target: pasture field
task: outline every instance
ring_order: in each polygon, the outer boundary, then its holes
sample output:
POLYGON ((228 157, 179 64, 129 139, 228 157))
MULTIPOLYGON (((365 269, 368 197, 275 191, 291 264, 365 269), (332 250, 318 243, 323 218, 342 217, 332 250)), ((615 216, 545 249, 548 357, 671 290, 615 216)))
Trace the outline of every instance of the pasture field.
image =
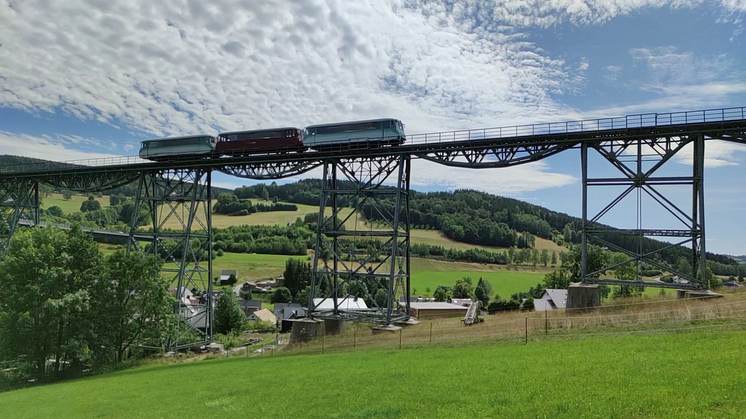
MULTIPOLYGON (((519 271, 508 270, 501 266, 460 262, 449 262, 419 258, 411 258, 411 265, 412 272, 411 283, 412 289, 417 289, 417 295, 431 295, 438 285, 454 285, 457 279, 467 276, 472 277, 475 287, 479 276, 490 281, 495 292, 502 297, 507 297, 516 292, 525 291, 543 280, 544 268, 535 268, 540 271, 523 270, 519 271), (427 287, 431 288, 430 294, 425 291, 427 287)), ((286 260, 291 257, 306 260, 309 256, 264 255, 260 254, 239 254, 226 252, 224 256, 215 258, 213 262, 214 276, 218 275, 221 269, 234 269, 238 271, 239 281, 252 281, 271 278, 283 273, 286 260)))
MULTIPOLYGON (((80 212, 81 203, 87 200, 87 195, 82 195, 76 194, 72 195, 71 199, 67 201, 63 199, 62 194, 54 193, 46 197, 42 198, 42 208, 47 209, 52 206, 56 206, 60 207, 65 215, 77 212, 80 212)), ((105 195, 102 198, 94 198, 100 202, 102 208, 109 207, 109 197, 105 195)))
POLYGON ((53 417, 57 419, 89 417, 124 418, 291 418, 534 418, 741 418, 746 410, 746 393, 742 390, 746 377, 742 353, 746 338, 745 331, 702 332, 606 336, 555 342, 469 345, 461 347, 418 347, 401 350, 364 349, 318 355, 215 359, 169 365, 151 365, 73 381, 0 393, 3 419, 53 417), (191 386, 186 394, 172 383, 205 383, 191 386))
POLYGON ((544 274, 539 272, 533 272, 500 270, 496 271, 483 272, 477 271, 463 271, 421 272, 413 271, 411 278, 412 295, 432 295, 438 285, 453 286, 458 279, 465 277, 470 277, 475 287, 480 277, 490 282, 493 288, 493 292, 504 299, 509 299, 511 294, 528 291, 530 287, 534 286, 543 281, 544 274), (427 292, 427 288, 430 288, 430 292, 427 292))

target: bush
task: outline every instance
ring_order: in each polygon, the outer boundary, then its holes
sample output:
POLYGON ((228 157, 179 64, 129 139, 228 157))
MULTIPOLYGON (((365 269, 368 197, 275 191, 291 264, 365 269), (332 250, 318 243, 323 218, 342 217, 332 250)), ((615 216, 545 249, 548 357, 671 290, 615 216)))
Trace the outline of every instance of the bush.
POLYGON ((490 303, 487 308, 489 314, 494 314, 498 312, 519 310, 521 308, 521 304, 517 301, 513 300, 498 300, 490 303))
POLYGON ((217 256, 220 257, 224 256, 224 252, 223 249, 218 249, 216 253, 217 256))

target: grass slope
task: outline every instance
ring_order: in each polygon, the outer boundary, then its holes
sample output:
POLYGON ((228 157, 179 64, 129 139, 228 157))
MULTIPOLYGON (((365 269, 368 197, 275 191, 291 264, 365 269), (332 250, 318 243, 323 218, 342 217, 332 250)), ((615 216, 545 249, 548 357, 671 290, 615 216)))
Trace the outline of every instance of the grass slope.
POLYGON ((574 341, 505 345, 412 349, 397 351, 365 350, 324 355, 229 359, 144 367, 97 377, 0 394, 4 419, 53 417, 57 419, 88 417, 125 418, 301 418, 474 418, 478 417, 521 418, 692 418, 696 417, 741 418, 746 410, 746 396, 742 390, 746 377, 741 350, 746 341, 745 332, 702 332, 648 336, 595 337, 574 341), (179 384, 191 383, 187 393, 178 391, 179 384))

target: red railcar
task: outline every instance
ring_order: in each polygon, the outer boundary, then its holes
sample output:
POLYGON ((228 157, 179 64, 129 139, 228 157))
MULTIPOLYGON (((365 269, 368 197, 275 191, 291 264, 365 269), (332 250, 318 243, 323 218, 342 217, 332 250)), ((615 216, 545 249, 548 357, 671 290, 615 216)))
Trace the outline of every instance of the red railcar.
POLYGON ((281 128, 261 130, 232 132, 223 133, 219 134, 215 149, 215 153, 219 155, 234 156, 268 153, 301 152, 308 148, 303 146, 303 134, 301 129, 289 127, 291 128, 281 128))

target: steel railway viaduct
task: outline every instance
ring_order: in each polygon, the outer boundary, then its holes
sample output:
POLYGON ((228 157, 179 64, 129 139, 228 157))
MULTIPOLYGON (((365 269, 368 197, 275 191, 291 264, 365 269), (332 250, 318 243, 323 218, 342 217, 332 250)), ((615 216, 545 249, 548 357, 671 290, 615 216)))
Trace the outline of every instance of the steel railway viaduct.
MULTIPOLYGON (((746 107, 671 113, 630 115, 625 117, 410 135, 403 146, 353 149, 342 144, 336 149, 298 153, 275 153, 225 158, 186 158, 157 162, 126 157, 0 167, 0 246, 5 246, 19 224, 39 225, 39 183, 84 192, 97 192, 136 182, 135 213, 146 213, 151 227, 138 229, 135 216, 126 238, 128 251, 141 250, 155 252, 164 240, 177 244, 166 249, 167 261, 163 269, 173 275, 182 307, 187 303, 186 290, 197 289, 212 295, 211 175, 213 171, 250 179, 267 180, 299 175, 319 166, 324 169, 316 241, 312 267, 312 297, 332 299, 334 308, 322 310, 311 302, 311 317, 354 318, 389 324, 409 320, 409 302, 398 306, 399 296, 410 296, 409 210, 411 159, 422 159, 452 167, 473 169, 506 167, 537 161, 570 149, 580 149, 582 181, 582 257, 581 282, 667 287, 674 284, 599 279, 599 274, 620 264, 589 270, 587 246, 594 243, 629 256, 624 263, 644 263, 670 271, 654 256, 671 246, 689 247, 692 276, 677 273, 690 282, 675 287, 705 289, 705 256, 705 227, 704 170, 705 141, 714 140, 746 143, 746 107), (679 228, 643 228, 638 218, 637 228, 609 228, 599 221, 626 197, 635 194, 654 200, 677 224, 679 228), (387 304, 359 312, 342 308, 342 287, 362 278, 378 281, 388 292, 387 304), (372 205, 386 222, 374 230, 345 230, 341 226, 366 204, 372 205), (660 169, 690 144, 692 152, 691 171, 683 176, 664 176, 660 169), (589 190, 593 187, 621 187, 622 191, 597 213, 589 213, 589 190), (663 185, 684 185, 691 189, 691 201, 684 209, 661 191, 663 185), (592 177, 589 173, 589 151, 610 164, 617 176, 592 177), (608 240, 609 234, 631 235, 640 239, 638 246, 617 246, 608 240), (381 246, 364 250, 354 247, 355 238, 376 238, 381 246), (655 250, 643 248, 641 239, 659 238, 671 243, 655 250), (384 200, 396 202, 393 212, 380 203, 384 200), (318 286, 323 280, 330 285, 322 292, 318 286), (352 208, 348 216, 341 217, 342 208, 352 208)), ((203 307, 189 311, 203 324, 204 341, 212 338, 213 299, 207 298, 203 307)), ((183 332, 190 329, 186 318, 183 332)))

